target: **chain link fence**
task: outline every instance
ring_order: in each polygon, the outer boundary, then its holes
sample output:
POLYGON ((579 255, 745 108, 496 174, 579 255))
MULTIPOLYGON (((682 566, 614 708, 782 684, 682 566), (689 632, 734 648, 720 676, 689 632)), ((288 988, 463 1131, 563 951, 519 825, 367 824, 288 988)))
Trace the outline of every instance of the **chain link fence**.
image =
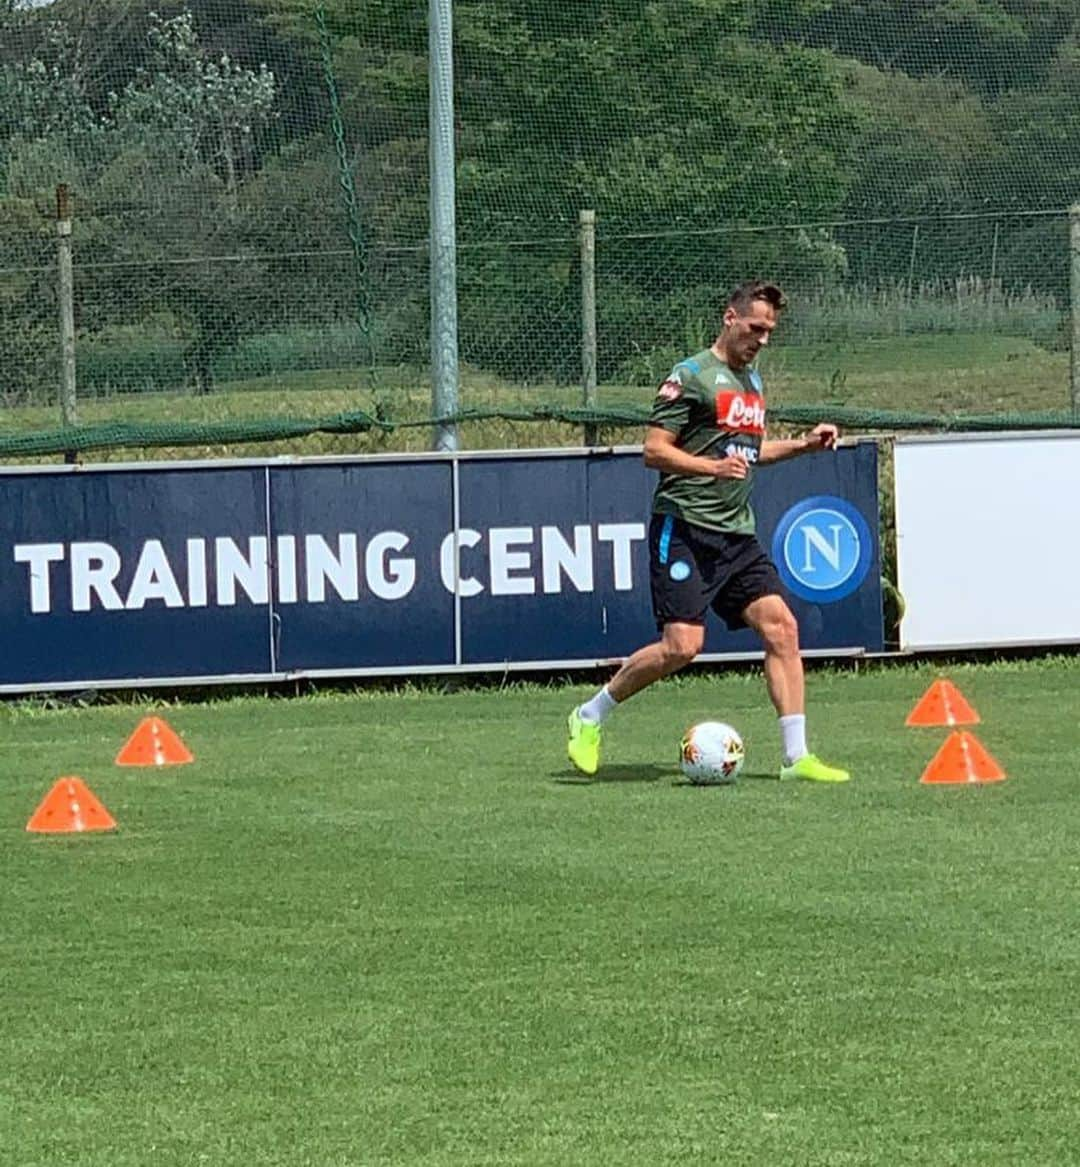
MULTIPOLYGON (((792 300, 775 348, 762 357, 778 399, 791 403, 952 411, 1063 410, 1079 402, 1070 382, 1072 275, 1068 207, 1080 191, 1080 69, 1069 54, 1075 21, 1029 39, 1008 86, 1000 82, 1009 59, 973 42, 927 41, 901 71, 877 62, 895 28, 862 15, 854 41, 838 7, 823 24, 734 3, 731 28, 706 40, 692 6, 589 3, 575 16, 512 1, 461 7, 457 37, 458 293, 462 407, 582 402, 592 338, 583 304, 581 210, 596 211, 595 367, 600 403, 642 402, 674 361, 711 342, 728 288, 750 275, 777 279, 792 300), (699 70, 723 64, 736 95, 719 97, 699 70), (980 52, 993 62, 995 85, 979 84, 980 52), (994 138, 1006 124, 1028 137, 994 138), (601 45, 623 45, 618 62, 601 45)), ((166 7, 115 0, 34 6, 7 1, 0 20, 0 422, 6 430, 55 424, 62 388, 56 186, 71 190, 79 419, 324 413, 349 408, 418 417, 430 401, 425 24, 421 11, 369 1, 320 9, 287 0, 211 1, 166 7)))
MULTIPOLYGON (((823 281, 789 259, 805 227, 619 236, 597 231, 598 378, 601 384, 650 387, 681 354, 711 341, 723 295, 746 272, 769 274, 787 288, 792 302, 781 335, 787 346, 827 345, 939 335, 1021 337, 1049 353, 1067 353, 1070 335, 1068 214, 1063 212, 959 224, 949 220, 850 222, 813 228, 845 263, 844 277, 823 281), (768 264, 740 265, 741 246, 775 252, 768 264), (1038 240, 1038 262, 1028 248, 1038 240)), ((138 258, 98 252, 75 221, 79 396, 100 397, 159 391, 209 393, 254 380, 340 368, 379 379, 402 367, 422 370, 427 357, 427 259, 424 247, 373 249, 367 260, 371 285, 378 288, 369 332, 354 319, 353 254, 347 249, 260 250, 257 238, 248 249, 138 258)), ((459 247, 459 323, 462 360, 476 373, 517 386, 574 385, 581 377, 582 305, 580 236, 569 233, 558 239, 459 247)), ((58 270, 55 225, 45 214, 31 214, 5 248, 8 265, 0 270, 6 306, 2 343, 5 404, 51 403, 59 382, 58 270)), ((1065 404, 1067 385, 1047 386, 1046 409, 1065 404)))

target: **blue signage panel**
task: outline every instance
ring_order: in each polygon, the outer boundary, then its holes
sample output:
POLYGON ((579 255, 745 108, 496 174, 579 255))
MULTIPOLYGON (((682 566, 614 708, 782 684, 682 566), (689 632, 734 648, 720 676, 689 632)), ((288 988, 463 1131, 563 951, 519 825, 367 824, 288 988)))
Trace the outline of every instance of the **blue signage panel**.
POLYGON ((656 636, 649 598, 646 545, 651 478, 638 455, 565 456, 530 460, 470 459, 460 464, 460 523, 472 544, 461 554, 462 576, 469 581, 462 602, 463 663, 593 660, 622 655, 656 636))
MULTIPOLYGON (((272 677, 304 672, 354 672, 593 661, 621 657, 656 637, 649 595, 647 532, 655 480, 637 452, 578 454, 471 455, 215 467, 174 465, 114 470, 104 468, 3 474, 6 506, 0 520, 0 610, 7 635, 0 665, 0 684, 9 688, 218 677, 272 677)), ((882 648, 876 446, 866 443, 762 469, 755 487, 760 539, 776 562, 799 620, 803 648, 882 648)), ((717 654, 758 651, 757 637, 710 620, 705 651, 717 654)))
POLYGON ((449 573, 450 553, 444 547, 453 529, 453 471, 451 462, 411 460, 400 463, 349 463, 271 468, 270 508, 276 576, 275 659, 278 670, 293 671, 451 665, 455 664, 454 599, 449 573))
POLYGON ((818 453, 762 469, 756 501, 760 540, 776 564, 799 622, 801 647, 811 650, 859 645, 873 652, 884 649, 883 637, 876 443, 863 442, 828 453, 818 453))
MULTIPOLYGON (((461 463, 461 523, 473 543, 462 555, 463 574, 471 583, 462 605, 463 663, 591 660, 625 655, 657 637, 649 595, 647 533, 652 492, 657 478, 635 453, 514 460, 474 458, 461 463)), ((876 651, 882 647, 876 445, 865 443, 801 458, 760 469, 754 486, 760 541, 776 560, 799 622, 803 647, 814 649, 861 647, 876 651)), ((710 617, 704 651, 717 654, 759 651, 759 638, 748 630, 733 631, 710 617)))
POLYGON ((0 656, 0 684, 263 674, 270 669, 269 591, 264 467, 253 468, 111 470, 4 475, 4 507, 0 516, 0 614, 5 632, 5 650, 0 656))

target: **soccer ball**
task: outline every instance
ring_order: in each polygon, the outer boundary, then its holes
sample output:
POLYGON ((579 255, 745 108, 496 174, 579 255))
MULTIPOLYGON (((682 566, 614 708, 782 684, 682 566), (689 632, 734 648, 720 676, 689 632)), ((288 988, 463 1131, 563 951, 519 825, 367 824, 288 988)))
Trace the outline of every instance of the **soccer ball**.
POLYGON ((692 784, 705 785, 725 784, 735 782, 744 763, 745 747, 739 734, 732 726, 719 722, 703 722, 689 728, 683 736, 680 746, 680 765, 682 773, 692 784))

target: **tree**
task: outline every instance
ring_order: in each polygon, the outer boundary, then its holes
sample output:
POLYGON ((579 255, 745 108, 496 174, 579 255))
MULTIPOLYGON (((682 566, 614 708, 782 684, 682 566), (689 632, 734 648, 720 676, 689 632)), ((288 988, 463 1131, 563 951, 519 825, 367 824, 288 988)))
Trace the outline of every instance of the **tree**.
POLYGON ((939 77, 913 78, 904 73, 852 64, 847 73, 846 103, 854 116, 851 161, 852 180, 845 206, 848 211, 859 216, 906 215, 944 208, 950 210, 981 209, 985 206, 987 170, 1000 150, 989 108, 960 82, 939 77))
POLYGON ((750 272, 784 270, 806 280, 833 275, 844 256, 803 231, 776 237, 734 233, 731 228, 829 218, 838 211, 847 189, 843 146, 852 121, 842 106, 841 76, 826 52, 794 46, 777 50, 749 38, 750 14, 743 0, 659 0, 643 6, 600 0, 570 7, 525 0, 496 5, 475 0, 456 7, 459 138, 459 218, 463 247, 483 238, 486 250, 462 260, 467 268, 490 269, 465 287, 464 307, 490 327, 463 330, 463 350, 504 371, 534 374, 538 362, 576 376, 555 354, 575 351, 578 287, 573 259, 578 210, 585 207, 598 211, 604 268, 603 353, 618 361, 636 344, 648 352, 666 336, 686 332, 688 318, 715 318, 716 307, 732 284, 750 272), (492 240, 526 243, 556 236, 567 239, 562 262, 542 247, 491 254, 492 240), (530 343, 520 344, 521 327, 531 328, 530 343), (468 295, 486 297, 486 307, 470 304, 468 295), (517 348, 495 336, 513 335, 517 348))
POLYGON ((788 43, 794 38, 857 59, 884 71, 901 71, 915 77, 943 76, 960 81, 983 97, 995 98, 1010 89, 1040 85, 1058 45, 1067 38, 1077 19, 1074 0, 836 0, 795 14, 780 0, 763 5, 758 17, 757 30, 777 43, 788 43))
POLYGON ((72 185, 77 198, 77 247, 88 278, 82 280, 80 323, 117 324, 168 308, 190 337, 189 361, 195 385, 202 392, 212 386, 214 361, 253 320, 260 295, 258 262, 221 263, 219 256, 237 253, 244 241, 237 212, 242 182, 255 166, 254 138, 275 114, 276 78, 266 65, 253 69, 234 62, 226 53, 210 54, 201 42, 191 12, 146 18, 146 49, 129 57, 127 76, 119 90, 105 95, 89 86, 90 64, 102 50, 98 35, 111 29, 122 39, 133 30, 120 6, 106 0, 101 9, 72 0, 59 15, 21 14, 25 28, 34 19, 45 32, 23 58, 0 66, 0 158, 9 191, 25 198, 47 199, 58 181, 72 185))
POLYGON ((118 132, 136 141, 152 138, 176 155, 177 162, 186 169, 201 161, 213 167, 223 180, 227 201, 235 207, 240 168, 250 168, 253 135, 275 115, 276 78, 264 63, 256 71, 237 64, 225 53, 214 59, 201 47, 190 11, 168 19, 152 15, 148 36, 152 48, 151 67, 140 70, 111 103, 111 116, 118 132))
POLYGON ((26 199, 0 199, 0 252, 5 258, 6 271, 0 273, 0 318, 5 322, 0 332, 0 403, 7 405, 21 404, 34 398, 47 400, 57 382, 58 348, 55 339, 57 312, 54 281, 47 276, 54 251, 52 238, 36 208, 26 199))

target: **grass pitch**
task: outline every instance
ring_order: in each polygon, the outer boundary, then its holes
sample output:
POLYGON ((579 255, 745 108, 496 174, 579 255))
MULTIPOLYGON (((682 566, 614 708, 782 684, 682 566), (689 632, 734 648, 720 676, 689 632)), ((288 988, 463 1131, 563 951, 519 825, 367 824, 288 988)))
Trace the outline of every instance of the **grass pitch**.
POLYGON ((1076 1161, 1080 1116, 1075 1076, 1080 734, 1080 657, 947 670, 984 719, 974 731, 1010 776, 994 786, 925 788, 917 780, 947 731, 905 729, 904 716, 939 671, 927 665, 810 674, 811 744, 857 776, 843 788, 777 783, 778 737, 760 678, 746 673, 698 674, 655 686, 611 719, 601 780, 578 781, 564 761, 565 712, 592 687, 339 693, 292 700, 239 698, 159 709, 195 753, 194 765, 159 770, 120 770, 112 761, 146 706, 49 709, 27 704, 0 708, 0 876, 3 885, 0 1057, 0 1163, 13 1167, 222 1165, 729 1164, 1056 1164, 1076 1161), (733 721, 748 741, 747 772, 735 788, 683 786, 673 759, 682 728, 708 716, 733 721), (78 773, 120 823, 116 833, 54 837, 26 834, 25 823, 55 778, 78 773))

